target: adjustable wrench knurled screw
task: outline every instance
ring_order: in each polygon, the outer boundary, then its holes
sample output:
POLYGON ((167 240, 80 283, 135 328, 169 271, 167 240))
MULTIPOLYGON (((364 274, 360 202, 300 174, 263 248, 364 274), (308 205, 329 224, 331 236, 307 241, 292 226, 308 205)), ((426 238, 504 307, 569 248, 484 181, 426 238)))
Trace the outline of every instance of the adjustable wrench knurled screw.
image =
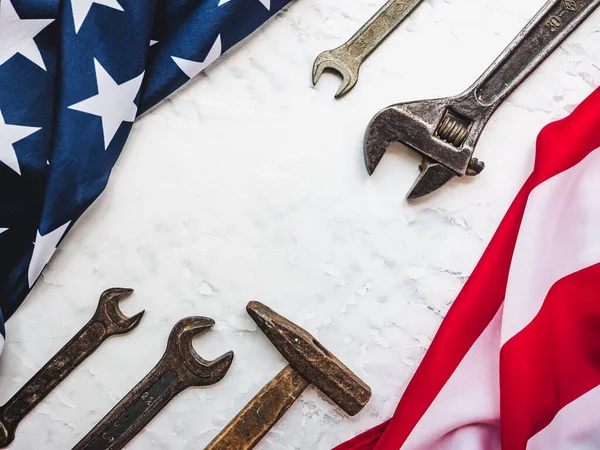
POLYGON ((213 326, 215 322, 211 318, 201 317, 188 317, 179 321, 171 331, 164 355, 154 368, 75 446, 72 450, 117 450, 122 448, 152 420, 169 401, 186 388, 192 386, 208 386, 221 380, 230 368, 234 353, 230 351, 212 361, 206 361, 197 354, 192 345, 192 340, 195 335, 213 326))
POLYGON ((86 358, 94 352, 106 338, 113 335, 126 333, 138 326, 144 311, 139 313, 130 318, 123 315, 118 306, 119 301, 129 296, 133 291, 132 289, 114 288, 104 291, 101 295, 97 309, 90 321, 64 346, 60 349, 48 363, 43 367, 9 400, 0 409, 0 447, 6 447, 14 440, 16 428, 22 419, 39 403, 86 358))
POLYGON ((360 65, 375 49, 418 5, 423 0, 389 0, 380 10, 343 45, 334 49, 322 52, 316 59, 313 66, 313 84, 316 84, 325 69, 336 70, 341 74, 343 81, 334 98, 339 98, 351 90, 357 82, 360 65))

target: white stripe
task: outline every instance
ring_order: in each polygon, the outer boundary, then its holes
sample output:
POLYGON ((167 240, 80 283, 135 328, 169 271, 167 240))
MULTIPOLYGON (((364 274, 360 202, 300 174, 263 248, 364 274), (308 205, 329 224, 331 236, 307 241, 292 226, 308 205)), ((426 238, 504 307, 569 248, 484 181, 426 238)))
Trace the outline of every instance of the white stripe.
POLYGON ((599 262, 600 258, 600 195, 598 191, 600 180, 600 150, 595 150, 578 164, 546 181, 535 188, 530 195, 527 204, 512 260, 505 299, 502 332, 502 345, 529 324, 538 313, 549 290, 557 281, 568 275, 599 262))
MULTIPOLYGON (((500 414, 499 395, 499 343, 502 311, 501 307, 495 316, 467 353, 411 433, 401 449, 408 450, 501 450, 499 419, 500 414)), ((453 345, 450 341, 447 345, 453 345)))
POLYGON ((528 441, 527 450, 567 449, 572 450, 597 450, 600 445, 600 401, 600 387, 596 387, 560 410, 549 425, 539 432, 528 441))

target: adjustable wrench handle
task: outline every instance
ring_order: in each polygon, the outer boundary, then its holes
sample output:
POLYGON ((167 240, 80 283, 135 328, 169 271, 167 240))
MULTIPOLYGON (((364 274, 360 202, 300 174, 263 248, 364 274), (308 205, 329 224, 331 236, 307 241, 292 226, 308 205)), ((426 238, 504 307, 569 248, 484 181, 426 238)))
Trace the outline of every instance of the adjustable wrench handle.
POLYGON ((388 0, 386 4, 342 46, 346 47, 348 54, 360 65, 390 33, 403 21, 422 0, 388 0))
POLYGON ((569 34, 583 22, 600 4, 600 0, 549 0, 540 10, 494 62, 467 92, 474 95, 477 103, 489 110, 489 115, 539 64, 563 42, 569 34))
POLYGON ((161 362, 117 404, 72 450, 120 450, 155 417, 174 397, 189 385, 172 369, 161 362))

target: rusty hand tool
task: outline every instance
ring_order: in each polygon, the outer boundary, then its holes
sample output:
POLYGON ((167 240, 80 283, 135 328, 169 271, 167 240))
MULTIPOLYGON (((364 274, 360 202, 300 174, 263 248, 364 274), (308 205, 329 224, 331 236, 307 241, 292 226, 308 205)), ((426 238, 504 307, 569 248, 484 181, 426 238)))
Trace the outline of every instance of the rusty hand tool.
POLYGON ((260 391, 204 450, 251 450, 283 415, 311 382, 325 393, 349 415, 355 415, 365 406, 371 395, 370 388, 319 343, 316 339, 303 329, 273 311, 259 302, 248 302, 247 311, 260 328, 290 364, 285 368, 260 391))
POLYGON ((372 175, 391 142, 398 142, 423 155, 423 162, 420 167, 420 174, 408 194, 408 200, 421 197, 435 191, 455 176, 476 175, 484 169, 484 163, 472 157, 475 146, 484 127, 495 110, 510 93, 598 7, 600 0, 552 0, 547 2, 479 79, 466 92, 454 97, 397 104, 388 107, 377 113, 368 126, 364 143, 364 156, 368 173, 372 175))
POLYGON ((313 66, 313 84, 317 83, 325 69, 337 70, 344 79, 334 98, 339 98, 351 90, 357 82, 360 65, 391 32, 409 15, 422 0, 389 0, 362 28, 343 45, 332 50, 325 51, 318 55, 313 66))
POLYGON ((203 360, 192 347, 192 340, 195 335, 213 326, 214 320, 204 317, 188 317, 179 321, 171 331, 164 355, 154 368, 75 446, 72 450, 114 450, 121 449, 144 427, 148 424, 169 401, 186 388, 192 386, 207 386, 216 383, 222 379, 230 368, 234 353, 230 351, 212 361, 203 360))
POLYGON ((97 309, 90 321, 43 367, 5 404, 0 407, 0 447, 5 447, 14 440, 16 428, 22 419, 39 403, 86 358, 94 352, 106 338, 113 335, 127 333, 138 325, 144 312, 143 311, 130 318, 123 315, 118 306, 119 301, 129 296, 133 291, 132 289, 115 288, 104 291, 101 295, 97 309))

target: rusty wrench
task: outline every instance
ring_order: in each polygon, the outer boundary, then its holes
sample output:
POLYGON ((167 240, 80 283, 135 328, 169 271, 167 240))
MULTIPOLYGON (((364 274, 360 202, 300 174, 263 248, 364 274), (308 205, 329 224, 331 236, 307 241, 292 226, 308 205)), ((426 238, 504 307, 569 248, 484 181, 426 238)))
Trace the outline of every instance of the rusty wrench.
POLYGON ((325 69, 337 70, 341 74, 343 81, 334 98, 339 98, 351 90, 357 82, 360 65, 375 49, 418 5, 423 0, 388 0, 386 4, 360 29, 343 45, 332 50, 325 51, 318 55, 313 66, 313 84, 317 83, 325 69))
POLYGON ((482 131, 492 114, 511 92, 599 6, 600 0, 549 0, 478 80, 465 92, 457 96, 448 98, 396 104, 383 109, 372 119, 365 134, 364 155, 368 173, 372 175, 391 142, 399 142, 423 155, 423 162, 420 167, 420 174, 408 194, 409 199, 421 197, 435 191, 455 176, 476 175, 483 170, 484 164, 471 156, 482 131))
POLYGON ((94 352, 108 336, 127 333, 138 325, 144 312, 143 311, 130 318, 123 315, 118 306, 119 301, 129 296, 133 291, 132 289, 114 288, 105 291, 101 294, 97 309, 90 321, 43 367, 5 404, 0 407, 0 447, 6 447, 14 440, 16 428, 22 419, 39 403, 86 358, 94 352))
POLYGON ((186 388, 192 386, 205 386, 213 384, 221 380, 230 368, 234 353, 230 351, 213 361, 206 361, 197 354, 192 345, 192 340, 195 335, 213 326, 215 322, 211 318, 201 317, 188 317, 179 321, 171 331, 164 355, 154 368, 75 446, 72 450, 115 450, 123 448, 142 428, 148 424, 169 401, 186 388))

